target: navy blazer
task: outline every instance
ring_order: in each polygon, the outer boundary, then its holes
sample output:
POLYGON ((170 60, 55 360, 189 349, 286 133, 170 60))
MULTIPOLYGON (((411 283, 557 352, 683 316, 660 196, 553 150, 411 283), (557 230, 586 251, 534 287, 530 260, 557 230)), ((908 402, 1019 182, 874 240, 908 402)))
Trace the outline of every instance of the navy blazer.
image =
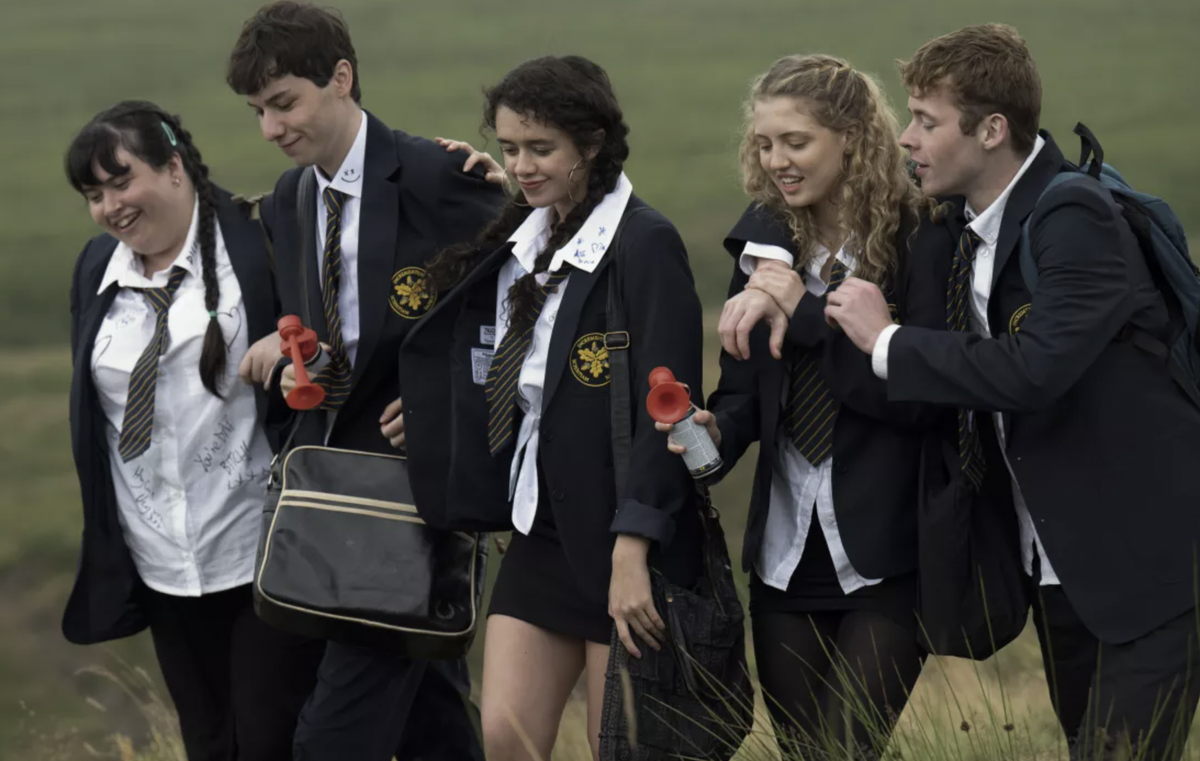
MULTIPOLYGON (((503 203, 503 190, 484 179, 482 166, 464 174, 465 152, 450 153, 432 141, 393 130, 366 111, 367 127, 358 251, 359 321, 361 332, 352 374, 352 387, 329 435, 328 446, 387 454, 396 452, 380 431, 379 420, 386 406, 400 396, 395 359, 402 339, 422 315, 437 302, 437 296, 416 310, 396 298, 396 284, 407 277, 423 278, 425 264, 435 252, 448 245, 472 239, 503 203)), ((296 201, 300 176, 307 168, 293 168, 280 177, 273 194, 264 199, 262 217, 276 249, 278 287, 283 314, 304 315, 300 266, 307 268, 309 307, 314 330, 327 342, 318 265, 317 227, 300 233, 309 236, 309 258, 302 262, 296 201)), ((325 415, 321 412, 306 413, 293 444, 324 444, 325 415)), ((269 426, 273 431, 285 431, 295 418, 273 385, 269 426)))
MULTIPOLYGON (((1004 413, 1007 454, 1045 550, 1069 600, 1088 629, 1103 641, 1117 643, 1133 640, 1195 606, 1195 559, 1200 537, 1200 481, 1190 474, 1200 460, 1200 411, 1176 384, 1160 361, 1120 338, 1127 323, 1159 335, 1167 331, 1168 316, 1131 229, 1109 194, 1097 184, 1070 183, 1052 192, 1034 209, 1039 197, 1054 175, 1071 167, 1045 131, 1046 144, 1014 188, 1004 211, 997 247, 988 316, 992 337, 902 327, 889 343, 888 395, 894 401, 923 401, 1004 413), (1028 218, 1039 284, 1031 299, 1020 272, 1018 249, 1021 226, 1028 218)), ((1004 462, 987 462, 987 468, 1005 468, 1004 462)))
MULTIPOLYGON (((591 604, 606 606, 615 533, 639 535, 652 540, 651 565, 685 586, 695 577, 700 555, 697 491, 682 459, 667 450, 665 435, 656 431, 645 405, 651 369, 662 364, 690 386, 694 401, 701 399, 702 316, 684 244, 673 224, 653 209, 633 216, 625 223, 619 244, 610 248, 594 271, 572 270, 553 329, 548 354, 540 426, 539 467, 565 554, 591 604), (618 493, 612 466, 610 380, 607 367, 597 376, 584 369, 582 353, 607 331, 607 305, 610 271, 617 250, 629 335, 633 425, 631 459, 627 480, 618 493)), ((495 325, 497 277, 513 246, 506 243, 485 259, 410 333, 402 348, 400 363, 410 455, 417 506, 433 523, 454 503, 467 503, 505 523, 510 518, 509 472, 516 442, 493 457, 487 443, 488 409, 484 387, 473 380, 472 350, 489 349, 480 328, 495 325)), ((634 196, 629 207, 646 205, 634 196)))
MULTIPOLYGON (((84 524, 77 575, 61 625, 66 639, 77 644, 90 644, 133 635, 148 625, 139 597, 143 586, 122 533, 112 479, 104 417, 91 371, 93 347, 101 324, 120 288, 115 283, 99 294, 98 289, 118 241, 104 233, 89 241, 76 261, 70 293, 73 371, 70 395, 70 424, 73 454, 81 489, 84 524)), ((250 344, 274 331, 277 307, 270 259, 260 227, 224 190, 218 190, 218 222, 243 296, 250 344)), ((260 387, 255 394, 260 423, 266 415, 266 398, 260 387)))
MULTIPOLYGON (((937 412, 931 405, 888 402, 886 383, 874 375, 870 360, 841 331, 830 328, 824 317, 825 300, 806 292, 796 307, 785 335, 783 360, 775 360, 768 348, 769 328, 765 322, 755 326, 750 337, 750 360, 737 360, 722 351, 720 384, 708 401, 722 434, 723 473, 728 473, 754 441, 760 441, 742 557, 747 572, 760 554, 768 514, 784 385, 789 382, 788 363, 802 351, 819 355, 819 373, 840 405, 833 432, 833 503, 844 548, 855 569, 867 577, 884 578, 915 570, 917 563, 917 511, 920 446, 924 436, 936 424, 937 412)), ((900 323, 939 331, 945 327, 945 295, 949 266, 956 242, 947 225, 904 215, 895 239, 897 266, 885 288, 900 323)), ((747 241, 795 249, 787 223, 752 204, 724 242, 735 263, 728 294, 731 298, 743 291, 749 280, 737 263, 747 241)))

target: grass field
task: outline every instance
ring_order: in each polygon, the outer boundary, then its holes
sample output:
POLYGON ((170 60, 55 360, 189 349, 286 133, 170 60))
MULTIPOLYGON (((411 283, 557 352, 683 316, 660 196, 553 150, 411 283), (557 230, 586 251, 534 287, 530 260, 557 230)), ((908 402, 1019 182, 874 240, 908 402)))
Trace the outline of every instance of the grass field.
MULTIPOLYGON (((1195 0, 1029 0, 878 2, 859 0, 612 0, 605 1, 345 0, 341 5, 356 35, 365 105, 392 125, 417 134, 477 138, 481 89, 521 60, 547 52, 588 54, 609 69, 633 130, 629 173, 639 194, 674 219, 689 246, 701 293, 710 312, 719 306, 730 269, 720 241, 744 205, 735 162, 742 98, 750 78, 785 53, 819 51, 840 55, 878 75, 896 104, 904 105, 892 60, 909 54, 925 39, 971 22, 1008 21, 1025 33, 1042 70, 1045 106, 1043 121, 1070 155, 1076 150, 1069 128, 1085 121, 1106 145, 1108 157, 1138 186, 1166 197, 1191 229, 1200 224, 1200 148, 1197 143, 1200 6, 1195 0)), ((258 2, 153 0, 6 0, 0 17, 0 159, 8 180, 0 185, 0 382, 6 390, 0 409, 0 759, 90 758, 82 743, 114 732, 141 733, 139 712, 116 685, 75 672, 118 655, 134 664, 152 664, 144 636, 106 648, 71 648, 60 639, 58 619, 74 567, 79 508, 67 434, 66 397, 69 379, 67 295, 71 264, 94 227, 62 176, 61 156, 72 135, 94 112, 124 97, 150 98, 184 117, 220 184, 237 191, 268 190, 288 162, 262 141, 250 110, 223 83, 223 62, 241 23, 258 2)), ((998 665, 1023 734, 1033 739, 1024 757, 1053 746, 1054 728, 1035 650, 1027 637, 1005 652, 998 665)), ((750 474, 747 464, 722 485, 719 495, 735 554, 740 538, 750 474)), ((972 757, 939 671, 930 667, 916 700, 933 712, 952 711, 944 725, 972 757)), ((946 664, 967 711, 985 709, 986 700, 969 694, 994 678, 975 679, 965 663, 946 664)), ((579 729, 570 711, 563 732, 579 729)))

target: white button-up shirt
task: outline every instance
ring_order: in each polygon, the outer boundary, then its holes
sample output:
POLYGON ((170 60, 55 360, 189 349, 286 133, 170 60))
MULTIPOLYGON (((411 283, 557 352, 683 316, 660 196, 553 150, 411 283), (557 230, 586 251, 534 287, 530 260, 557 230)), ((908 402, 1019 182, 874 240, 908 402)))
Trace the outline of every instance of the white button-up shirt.
MULTIPOLYGON (((539 432, 548 351, 562 298, 570 284, 569 276, 547 298, 534 326, 532 340, 518 378, 516 402, 524 414, 518 434, 510 474, 510 494, 514 527, 523 534, 528 534, 533 525, 539 498, 537 471, 539 432)), ((548 270, 536 276, 538 283, 544 285, 551 274, 566 264, 587 272, 593 272, 605 254, 633 191, 630 181, 623 173, 614 189, 601 201, 585 221, 576 236, 553 255, 548 270)), ((537 256, 550 238, 555 209, 536 208, 508 240, 513 243, 512 255, 501 268, 497 282, 495 348, 499 347, 509 327, 510 307, 508 300, 509 289, 520 277, 534 269, 537 256)))
MULTIPOLYGON (((1014 177, 995 201, 982 212, 976 213, 968 204, 965 210, 969 221, 968 227, 980 237, 981 241, 976 247, 972 268, 972 290, 970 306, 972 325, 976 332, 984 336, 991 336, 988 315, 998 238, 1006 205, 1016 185, 1029 168, 1045 144, 1044 139, 1038 135, 1033 150, 1014 177)), ((1035 547, 1040 559, 1041 586, 1056 585, 1060 583, 1046 554, 1007 455, 1002 413, 994 413, 993 417, 1005 463, 1011 478, 1015 506, 1018 516, 1023 563, 1027 573, 1031 574, 1035 547)), ((892 336, 899 326, 890 326, 880 335, 872 358, 873 368, 878 376, 887 379, 887 350, 892 336)))
POLYGON ((198 205, 182 252, 172 266, 146 278, 140 258, 125 244, 118 244, 101 282, 100 293, 115 283, 121 287, 99 329, 93 349, 91 370, 107 426, 108 453, 122 530, 140 576, 150 589, 173 595, 195 596, 229 589, 251 582, 271 452, 258 424, 253 388, 240 382, 236 371, 248 348, 248 324, 241 291, 218 225, 215 256, 219 289, 218 318, 227 348, 227 371, 219 386, 226 399, 216 398, 203 387, 199 371, 203 341, 210 319, 205 303, 197 231, 198 205), (117 452, 131 372, 155 333, 156 314, 143 294, 132 288, 166 287, 173 266, 187 270, 168 312, 169 346, 159 361, 151 442, 145 453, 124 463, 117 452))
MULTIPOLYGON (((785 591, 801 559, 815 513, 831 554, 840 586, 845 594, 883 581, 864 577, 853 568, 841 540, 834 509, 832 483, 834 456, 830 455, 815 467, 801 455, 781 422, 776 435, 776 459, 773 465, 769 506, 761 550, 755 565, 760 577, 768 586, 785 591)), ((741 268, 750 275, 760 259, 777 259, 791 267, 794 260, 791 253, 779 247, 747 242, 739 260, 741 268)), ((822 271, 829 260, 829 250, 819 246, 817 255, 810 261, 803 274, 806 289, 815 297, 823 296, 829 285, 822 279, 822 271)), ((837 253, 837 258, 853 273, 857 261, 844 248, 837 253)), ((785 404, 790 392, 791 380, 789 376, 783 385, 780 404, 785 404)))
POLYGON ((367 122, 365 115, 360 112, 360 124, 356 138, 340 169, 332 178, 326 178, 320 168, 315 168, 317 184, 316 204, 317 234, 315 250, 317 269, 323 285, 324 271, 324 246, 327 224, 327 213, 322 194, 328 186, 347 195, 341 210, 341 241, 338 303, 342 337, 350 365, 354 365, 360 334, 358 274, 358 248, 361 217, 367 122))

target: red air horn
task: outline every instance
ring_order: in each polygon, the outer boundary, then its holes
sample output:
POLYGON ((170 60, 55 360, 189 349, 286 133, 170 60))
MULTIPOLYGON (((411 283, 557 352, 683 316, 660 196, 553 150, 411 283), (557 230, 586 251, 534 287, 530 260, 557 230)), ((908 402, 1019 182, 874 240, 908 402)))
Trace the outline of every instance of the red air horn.
POLYGON ((311 381, 308 372, 307 365, 324 353, 313 330, 305 327, 297 315, 287 315, 279 319, 277 325, 281 339, 280 350, 286 356, 290 356, 295 372, 296 386, 286 395, 285 400, 289 407, 298 410, 310 410, 318 407, 325 399, 325 390, 311 381))
POLYGON ((646 401, 646 408, 652 418, 658 422, 672 425, 671 435, 675 443, 686 448, 683 457, 691 475, 698 480, 719 471, 723 463, 721 456, 704 426, 696 423, 693 418, 696 409, 691 404, 689 387, 685 384, 678 382, 668 368, 659 366, 650 372, 649 378, 650 391, 646 401))

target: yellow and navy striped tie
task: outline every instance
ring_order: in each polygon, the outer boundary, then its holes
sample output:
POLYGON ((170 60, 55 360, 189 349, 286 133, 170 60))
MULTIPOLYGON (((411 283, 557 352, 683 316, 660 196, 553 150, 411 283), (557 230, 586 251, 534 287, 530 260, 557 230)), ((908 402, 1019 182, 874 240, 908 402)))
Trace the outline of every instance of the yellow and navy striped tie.
POLYGON ((187 270, 176 266, 170 274, 167 287, 138 289, 155 312, 156 323, 153 337, 139 358, 130 376, 126 403, 118 445, 118 453, 124 463, 141 455, 149 448, 154 417, 155 401, 160 358, 166 351, 169 344, 168 313, 174 295, 187 274, 187 270))
POLYGON ((512 436, 515 400, 520 372, 532 342, 534 328, 548 296, 567 278, 569 271, 565 268, 552 274, 536 294, 534 307, 526 328, 511 330, 506 332, 492 359, 485 385, 485 394, 489 408, 489 422, 488 426, 489 450, 494 455, 503 449, 512 436))
MULTIPOLYGON (((817 466, 832 453, 833 431, 839 405, 818 372, 822 353, 818 350, 803 352, 796 360, 792 369, 789 397, 784 409, 783 423, 797 450, 812 465, 817 466)), ((830 280, 826 293, 831 292, 841 285, 849 274, 845 265, 835 258, 830 275, 830 280)))
MULTIPOLYGON (((947 299, 947 330, 958 332, 970 331, 968 305, 972 292, 973 264, 976 248, 983 239, 968 226, 960 237, 958 248, 952 262, 947 299)), ((961 408, 958 412, 958 435, 960 466, 963 473, 977 490, 981 486, 986 464, 977 427, 973 425, 971 412, 961 408)))
POLYGON ((351 384, 351 369, 342 334, 339 306, 339 295, 341 264, 341 249, 340 245, 342 212, 346 194, 327 186, 322 195, 326 211, 326 232, 324 244, 322 289, 323 295, 323 309, 331 353, 329 363, 313 378, 313 382, 325 389, 326 394, 320 409, 335 410, 340 408, 348 396, 351 384))

